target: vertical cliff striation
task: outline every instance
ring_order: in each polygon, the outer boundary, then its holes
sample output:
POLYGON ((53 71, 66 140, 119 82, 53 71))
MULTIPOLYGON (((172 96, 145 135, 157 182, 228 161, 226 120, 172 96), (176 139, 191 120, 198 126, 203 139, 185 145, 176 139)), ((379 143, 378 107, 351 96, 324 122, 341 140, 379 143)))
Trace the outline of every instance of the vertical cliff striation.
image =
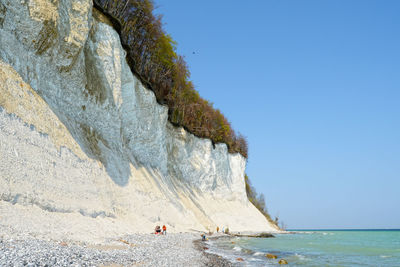
POLYGON ((157 223, 166 223, 171 231, 211 230, 218 226, 227 226, 233 231, 272 231, 276 230, 247 199, 244 180, 245 159, 239 154, 229 154, 225 144, 212 145, 211 141, 196 137, 183 129, 172 126, 167 119, 167 108, 157 103, 153 92, 145 88, 132 73, 125 59, 126 54, 120 43, 119 36, 105 16, 94 8, 91 0, 0 0, 0 212, 0 225, 13 225, 16 231, 28 224, 32 224, 30 231, 38 234, 51 231, 79 239, 79 233, 99 235, 94 229, 101 227, 101 237, 125 232, 150 232, 157 223), (46 221, 45 225, 35 222, 35 218, 46 221), (71 220, 75 226, 70 228, 71 220))

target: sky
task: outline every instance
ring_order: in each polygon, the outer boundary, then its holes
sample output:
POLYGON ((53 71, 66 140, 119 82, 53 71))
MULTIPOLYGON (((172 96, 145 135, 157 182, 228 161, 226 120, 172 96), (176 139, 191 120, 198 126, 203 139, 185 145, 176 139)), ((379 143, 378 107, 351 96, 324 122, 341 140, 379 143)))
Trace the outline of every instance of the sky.
POLYGON ((191 72, 191 79, 202 97, 210 101, 224 113, 236 131, 246 136, 249 144, 249 156, 246 171, 257 191, 264 194, 269 212, 273 217, 277 216, 290 229, 375 228, 400 228, 400 15, 400 0, 287 0, 211 1, 155 0, 156 13, 163 15, 164 28, 178 44, 177 52, 184 56, 191 72))

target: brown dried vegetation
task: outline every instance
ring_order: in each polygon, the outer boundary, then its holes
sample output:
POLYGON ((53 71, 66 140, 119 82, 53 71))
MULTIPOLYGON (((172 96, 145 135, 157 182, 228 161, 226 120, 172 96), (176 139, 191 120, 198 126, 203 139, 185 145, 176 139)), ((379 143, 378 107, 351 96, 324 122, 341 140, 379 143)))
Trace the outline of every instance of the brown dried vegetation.
POLYGON ((168 105, 169 111, 169 121, 177 126, 182 126, 190 132, 199 137, 211 139, 213 143, 226 143, 230 153, 239 153, 247 158, 248 154, 247 140, 241 135, 237 135, 231 127, 230 123, 218 109, 214 109, 211 103, 200 97, 199 93, 194 89, 193 83, 189 80, 190 73, 183 57, 176 54, 176 45, 171 36, 165 33, 162 27, 161 16, 153 15, 154 5, 152 0, 94 0, 95 6, 110 17, 116 30, 119 32, 122 43, 127 52, 127 60, 132 70, 148 88, 154 92, 159 103, 168 105))

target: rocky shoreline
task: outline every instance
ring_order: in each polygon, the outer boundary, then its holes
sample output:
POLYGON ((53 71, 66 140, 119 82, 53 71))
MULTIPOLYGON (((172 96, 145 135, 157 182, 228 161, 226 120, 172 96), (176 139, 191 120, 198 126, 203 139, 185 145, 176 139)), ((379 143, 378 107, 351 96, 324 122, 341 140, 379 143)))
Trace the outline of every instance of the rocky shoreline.
MULTIPOLYGON (((197 250, 201 251, 203 256, 207 258, 206 265, 204 266, 230 267, 234 265, 229 261, 218 255, 206 252, 209 248, 207 244, 200 240, 195 240, 193 242, 197 250)), ((219 236, 215 237, 211 237, 210 239, 215 239, 220 238, 223 236, 219 236)))

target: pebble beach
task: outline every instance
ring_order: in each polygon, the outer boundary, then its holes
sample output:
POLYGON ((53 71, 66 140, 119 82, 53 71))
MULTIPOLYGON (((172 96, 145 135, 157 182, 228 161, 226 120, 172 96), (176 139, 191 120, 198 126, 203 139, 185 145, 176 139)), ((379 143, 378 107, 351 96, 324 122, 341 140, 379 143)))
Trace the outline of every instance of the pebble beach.
POLYGON ((223 266, 231 266, 231 264, 218 256, 211 254, 205 252, 206 243, 200 242, 200 234, 186 233, 169 233, 166 235, 142 234, 127 235, 117 239, 111 239, 103 244, 94 245, 82 243, 50 240, 29 239, 14 239, 7 237, 0 237, 0 266, 114 266, 223 266))

